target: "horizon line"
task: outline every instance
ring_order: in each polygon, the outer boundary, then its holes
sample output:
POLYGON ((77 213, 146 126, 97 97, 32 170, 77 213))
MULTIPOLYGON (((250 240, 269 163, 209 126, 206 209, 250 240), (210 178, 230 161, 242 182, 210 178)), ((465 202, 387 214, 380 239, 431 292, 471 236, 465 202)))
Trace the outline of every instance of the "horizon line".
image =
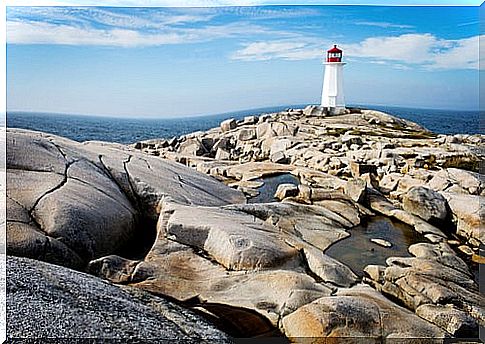
MULTIPOLYGON (((39 114, 73 116, 96 117, 127 119, 184 119, 200 117, 206 117, 217 116, 241 112, 258 111, 263 111, 266 109, 285 108, 299 109, 295 106, 301 106, 320 105, 318 104, 306 103, 304 104, 299 104, 277 105, 226 111, 213 113, 201 114, 173 115, 166 116, 152 115, 133 115, 131 116, 102 114, 82 113, 53 112, 49 111, 29 110, 5 110, 6 118, 10 112, 11 113, 39 114)), ((400 108, 414 110, 427 110, 467 112, 481 112, 480 108, 472 109, 434 108, 436 107, 415 107, 407 105, 397 105, 375 104, 350 103, 346 106, 350 108, 354 107, 371 110, 373 106, 378 107, 400 108)))

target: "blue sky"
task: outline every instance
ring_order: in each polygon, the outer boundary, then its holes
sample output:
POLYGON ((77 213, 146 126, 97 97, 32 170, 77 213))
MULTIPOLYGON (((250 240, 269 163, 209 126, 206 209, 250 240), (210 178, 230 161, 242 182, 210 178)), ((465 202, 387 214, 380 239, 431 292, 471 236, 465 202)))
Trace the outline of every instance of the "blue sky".
POLYGON ((178 116, 206 114, 270 106, 319 102, 323 75, 322 52, 335 43, 342 47, 347 64, 345 68, 345 90, 347 103, 459 109, 478 109, 479 33, 479 7, 392 7, 370 6, 253 6, 248 7, 176 8, 52 7, 7 7, 7 110, 38 111, 126 116, 178 116))

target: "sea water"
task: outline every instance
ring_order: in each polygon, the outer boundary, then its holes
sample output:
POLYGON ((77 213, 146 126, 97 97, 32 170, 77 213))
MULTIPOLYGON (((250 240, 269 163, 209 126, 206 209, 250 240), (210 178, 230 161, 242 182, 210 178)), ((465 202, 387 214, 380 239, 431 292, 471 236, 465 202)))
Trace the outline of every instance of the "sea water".
MULTIPOLYGON (((123 143, 132 143, 138 141, 157 138, 169 138, 186 134, 197 131, 203 131, 219 126, 220 122, 228 118, 241 119, 245 116, 277 112, 289 108, 301 108, 306 105, 289 105, 276 107, 255 109, 220 114, 191 117, 169 118, 138 118, 134 116, 130 118, 41 113, 31 112, 7 112, 7 126, 11 128, 21 128, 46 132, 72 139, 80 142, 94 140, 123 143)), ((359 107, 380 110, 395 116, 413 121, 436 133, 443 134, 475 134, 483 132, 480 128, 480 113, 476 111, 466 111, 415 109, 395 107, 374 106, 368 105, 359 107)))

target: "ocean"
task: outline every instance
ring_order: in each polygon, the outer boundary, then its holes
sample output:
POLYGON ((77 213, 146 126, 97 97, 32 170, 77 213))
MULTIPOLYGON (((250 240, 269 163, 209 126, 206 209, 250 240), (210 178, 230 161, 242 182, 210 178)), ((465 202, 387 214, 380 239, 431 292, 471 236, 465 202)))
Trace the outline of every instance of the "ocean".
MULTIPOLYGON (((287 105, 276 107, 255 109, 204 116, 177 118, 122 118, 95 116, 24 112, 7 112, 7 127, 28 129, 46 132, 69 138, 80 142, 94 140, 123 143, 127 144, 142 140, 158 138, 169 138, 201 130, 202 131, 218 126, 222 120, 229 118, 241 119, 246 116, 256 114, 277 112, 289 108, 301 108, 306 105, 287 105)), ((386 106, 354 105, 358 107, 379 110, 417 123, 434 132, 441 134, 472 134, 483 133, 483 127, 480 129, 480 111, 465 111, 416 109, 386 106)))

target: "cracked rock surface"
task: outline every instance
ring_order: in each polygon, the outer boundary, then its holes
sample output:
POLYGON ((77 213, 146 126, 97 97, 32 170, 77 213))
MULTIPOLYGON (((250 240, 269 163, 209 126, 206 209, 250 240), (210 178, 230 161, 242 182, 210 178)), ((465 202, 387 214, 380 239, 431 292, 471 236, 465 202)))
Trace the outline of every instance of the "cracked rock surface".
POLYGON ((160 199, 166 196, 185 204, 221 205, 245 201, 242 195, 237 191, 224 186, 213 179, 193 171, 178 164, 133 152, 121 145, 92 142, 83 144, 43 133, 14 129, 8 129, 7 134, 7 228, 8 236, 7 245, 8 253, 46 261, 79 269, 86 265, 90 260, 116 252, 134 237, 144 235, 145 228, 139 225, 144 217, 157 217, 156 207, 160 199))

